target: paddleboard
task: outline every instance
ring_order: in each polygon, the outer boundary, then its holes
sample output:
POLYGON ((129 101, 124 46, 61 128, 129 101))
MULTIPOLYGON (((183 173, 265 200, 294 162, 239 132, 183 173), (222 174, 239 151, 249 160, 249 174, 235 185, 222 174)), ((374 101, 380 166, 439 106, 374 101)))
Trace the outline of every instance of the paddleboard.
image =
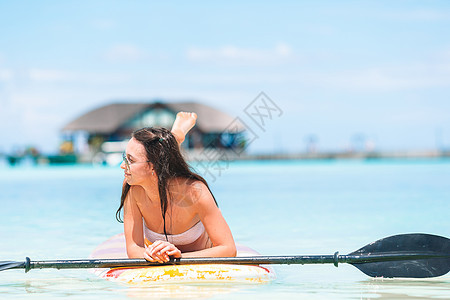
MULTIPOLYGON (((99 277, 124 283, 137 285, 157 283, 202 283, 209 282, 220 283, 224 282, 237 283, 266 283, 272 281, 275 277, 275 273, 270 266, 248 265, 216 264, 204 264, 202 265, 175 265, 126 268, 96 269, 94 271, 99 277)), ((101 244, 91 253, 90 258, 96 259, 117 258, 127 258, 124 233, 113 236, 101 244)), ((241 245, 237 245, 237 256, 256 256, 260 254, 248 247, 241 245)))

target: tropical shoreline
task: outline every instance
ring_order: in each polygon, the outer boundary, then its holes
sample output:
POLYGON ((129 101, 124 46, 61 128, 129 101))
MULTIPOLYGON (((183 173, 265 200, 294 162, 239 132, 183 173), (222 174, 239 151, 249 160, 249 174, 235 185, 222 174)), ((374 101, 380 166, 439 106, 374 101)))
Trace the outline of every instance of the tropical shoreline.
MULTIPOLYGON (((224 150, 220 149, 214 150, 206 149, 201 150, 185 151, 184 153, 188 161, 194 162, 199 161, 221 161, 225 162, 236 161, 267 160, 366 160, 389 159, 403 159, 407 160, 414 159, 433 159, 446 158, 450 157, 450 151, 438 151, 434 150, 422 151, 417 151, 355 152, 329 152, 307 153, 256 153, 251 154, 243 153, 238 153, 232 150, 224 150)), ((121 153, 101 153, 102 159, 98 158, 98 154, 94 155, 59 154, 53 155, 33 155, 29 154, 17 155, 10 155, 6 154, 0 155, 0 159, 1 163, 11 166, 15 166, 23 164, 32 165, 64 165, 83 164, 106 165, 116 165, 121 163, 121 153)))

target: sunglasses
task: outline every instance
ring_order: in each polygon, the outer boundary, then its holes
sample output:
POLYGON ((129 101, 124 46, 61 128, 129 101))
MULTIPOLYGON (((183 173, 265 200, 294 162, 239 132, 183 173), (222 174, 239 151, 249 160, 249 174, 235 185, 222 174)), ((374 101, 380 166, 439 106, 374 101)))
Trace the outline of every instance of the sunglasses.
POLYGON ((140 162, 134 162, 130 163, 124 152, 122 156, 123 157, 123 161, 125 164, 127 171, 130 171, 130 168, 131 164, 144 163, 150 162, 149 160, 140 162))

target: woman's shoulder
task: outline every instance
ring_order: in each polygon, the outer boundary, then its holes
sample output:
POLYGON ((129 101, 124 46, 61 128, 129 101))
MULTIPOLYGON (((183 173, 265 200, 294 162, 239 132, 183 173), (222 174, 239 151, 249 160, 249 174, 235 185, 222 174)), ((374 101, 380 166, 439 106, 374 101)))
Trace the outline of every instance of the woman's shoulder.
POLYGON ((203 199, 205 195, 211 194, 207 186, 202 182, 196 179, 176 178, 171 184, 171 189, 173 194, 181 196, 179 200, 183 199, 184 202, 188 202, 191 204, 198 203, 199 200, 203 199))
POLYGON ((196 193, 200 192, 204 190, 208 190, 208 189, 205 184, 201 181, 196 179, 184 178, 175 178, 173 181, 172 185, 173 185, 175 189, 189 193, 196 193))
POLYGON ((176 177, 178 178, 174 178, 170 179, 169 185, 173 187, 186 189, 197 188, 203 188, 201 187, 206 185, 205 184, 199 180, 192 178, 188 178, 176 177))

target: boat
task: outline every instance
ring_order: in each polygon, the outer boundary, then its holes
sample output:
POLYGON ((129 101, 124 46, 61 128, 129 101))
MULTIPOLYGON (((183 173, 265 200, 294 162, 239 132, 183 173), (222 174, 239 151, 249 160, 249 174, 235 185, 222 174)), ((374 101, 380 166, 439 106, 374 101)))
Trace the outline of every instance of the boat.
MULTIPOLYGON (((228 282, 232 283, 255 284, 267 283, 274 280, 276 276, 272 267, 260 265, 208 264, 198 264, 194 265, 168 265, 141 267, 130 267, 108 268, 95 269, 94 273, 98 276, 105 279, 133 285, 143 285, 167 283, 224 283, 228 282)), ((113 236, 99 245, 91 254, 89 258, 96 259, 127 258, 124 233, 120 233, 113 236)), ((252 249, 243 245, 237 244, 237 256, 257 256, 260 254, 252 249)))

